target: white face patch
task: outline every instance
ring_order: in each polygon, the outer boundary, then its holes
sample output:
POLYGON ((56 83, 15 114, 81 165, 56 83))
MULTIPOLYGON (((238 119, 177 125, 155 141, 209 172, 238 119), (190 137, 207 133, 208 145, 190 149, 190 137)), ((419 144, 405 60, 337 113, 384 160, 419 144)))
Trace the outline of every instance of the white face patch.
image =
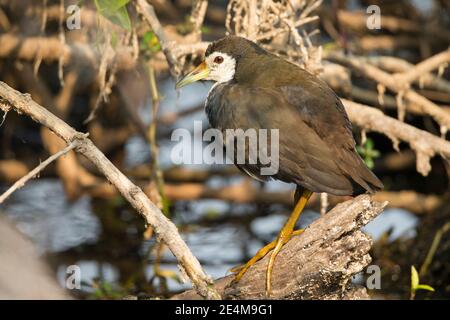
POLYGON ((209 80, 216 81, 217 83, 221 83, 230 81, 234 77, 236 64, 236 60, 232 57, 225 53, 219 52, 218 51, 212 53, 207 57, 205 61, 210 71, 208 77, 204 79, 209 80))

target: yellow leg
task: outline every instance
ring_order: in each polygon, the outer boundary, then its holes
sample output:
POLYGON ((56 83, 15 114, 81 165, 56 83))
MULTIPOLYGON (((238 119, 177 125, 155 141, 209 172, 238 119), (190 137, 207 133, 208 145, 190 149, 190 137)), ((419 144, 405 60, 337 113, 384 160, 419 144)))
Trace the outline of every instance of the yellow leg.
POLYGON ((277 239, 267 245, 258 251, 256 255, 243 266, 232 269, 231 272, 239 272, 235 277, 234 281, 239 281, 249 268, 273 249, 273 251, 270 257, 267 270, 266 287, 266 293, 269 297, 271 289, 271 278, 274 261, 276 256, 279 252, 284 244, 288 242, 292 237, 303 232, 303 230, 294 230, 295 225, 312 193, 308 190, 304 190, 301 195, 290 217, 278 235, 277 239))
MULTIPOLYGON (((231 269, 230 271, 234 273, 239 272, 235 277, 235 281, 239 281, 249 268, 258 261, 262 259, 269 252, 276 246, 277 240, 273 241, 262 248, 244 265, 238 266, 231 269)), ((295 236, 300 234, 304 231, 303 229, 299 229, 294 231, 286 242, 289 241, 292 236, 295 236)))
POLYGON ((271 279, 274 262, 277 255, 280 251, 284 244, 287 243, 292 236, 294 229, 295 225, 308 201, 312 194, 312 192, 308 190, 304 190, 297 203, 291 215, 288 220, 283 227, 279 234, 277 238, 275 247, 272 252, 269 261, 266 274, 266 295, 270 297, 271 291, 271 279))

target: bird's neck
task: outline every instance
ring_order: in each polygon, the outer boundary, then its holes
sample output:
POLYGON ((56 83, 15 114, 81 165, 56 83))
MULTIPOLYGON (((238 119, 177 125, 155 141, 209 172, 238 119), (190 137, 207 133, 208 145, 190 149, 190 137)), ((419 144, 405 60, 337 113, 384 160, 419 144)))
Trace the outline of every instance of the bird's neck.
MULTIPOLYGON (((242 59, 238 61, 234 78, 235 82, 241 85, 247 85, 251 86, 257 83, 261 83, 262 77, 272 70, 273 65, 279 58, 275 56, 267 53, 253 56, 254 55, 242 59)), ((276 70, 273 71, 276 72, 276 70)))

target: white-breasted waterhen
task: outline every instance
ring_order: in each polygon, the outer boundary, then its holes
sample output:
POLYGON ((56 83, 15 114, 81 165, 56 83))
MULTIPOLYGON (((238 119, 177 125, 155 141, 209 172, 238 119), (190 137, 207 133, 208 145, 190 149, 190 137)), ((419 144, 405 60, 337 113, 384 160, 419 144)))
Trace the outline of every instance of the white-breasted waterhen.
MULTIPOLYGON (((295 224, 313 192, 324 192, 335 195, 354 195, 362 191, 371 193, 382 188, 382 183, 367 167, 356 151, 350 122, 341 101, 332 89, 323 81, 296 65, 268 52, 256 44, 242 37, 228 36, 210 44, 205 53, 204 61, 196 68, 177 83, 177 88, 199 80, 211 80, 217 82, 209 93, 206 103, 206 112, 211 126, 222 130, 229 129, 279 129, 279 171, 270 178, 296 184, 295 207, 291 215, 275 240, 261 249, 247 264, 236 269, 237 274, 235 280, 238 281, 252 265, 271 251, 266 278, 266 294, 270 295, 272 270, 276 256, 283 246, 294 235, 300 234, 302 230, 294 231, 295 224)), ((260 174, 261 164, 235 164, 251 176, 266 181, 269 177, 260 174)))

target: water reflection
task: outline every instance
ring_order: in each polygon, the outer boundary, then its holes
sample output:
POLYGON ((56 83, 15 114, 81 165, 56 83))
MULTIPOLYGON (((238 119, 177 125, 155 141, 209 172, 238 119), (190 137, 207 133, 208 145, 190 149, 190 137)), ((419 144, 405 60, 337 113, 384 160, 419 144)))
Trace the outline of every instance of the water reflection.
POLYGON ((96 243, 100 227, 98 220, 92 213, 89 197, 83 197, 72 203, 66 201, 62 183, 57 179, 37 179, 25 185, 21 190, 16 192, 7 200, 3 209, 12 220, 15 221, 19 229, 26 234, 31 237, 41 250, 55 252, 62 251, 79 245, 85 243, 96 243))

